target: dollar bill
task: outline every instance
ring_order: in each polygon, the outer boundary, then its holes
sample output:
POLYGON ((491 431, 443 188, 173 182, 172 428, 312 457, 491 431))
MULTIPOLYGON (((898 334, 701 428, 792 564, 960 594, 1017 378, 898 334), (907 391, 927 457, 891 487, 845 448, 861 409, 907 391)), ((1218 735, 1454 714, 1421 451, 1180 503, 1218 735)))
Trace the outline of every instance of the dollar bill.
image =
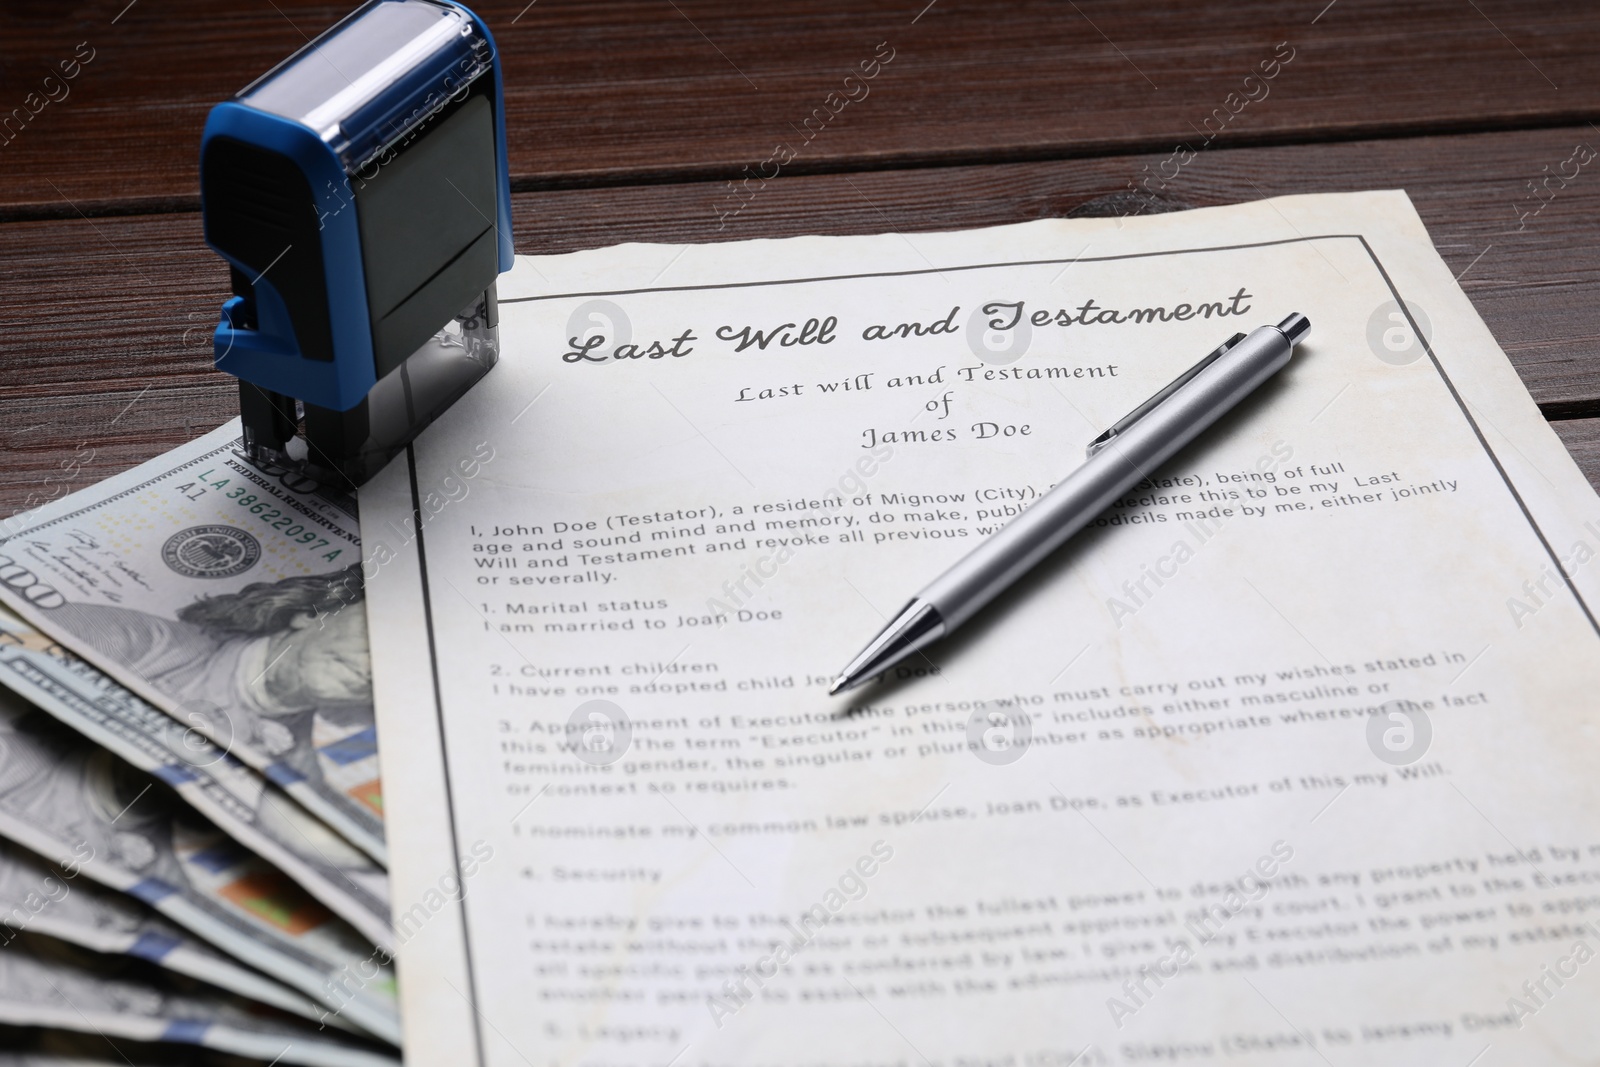
POLYGON ((345 1026, 341 1018, 331 1017, 313 1001, 232 960, 189 935, 135 899, 69 874, 14 844, 0 840, 0 921, 7 929, 0 932, 0 947, 9 945, 18 933, 39 933, 104 954, 134 956, 245 997, 312 1020, 327 1018, 333 1025, 345 1026))
MULTIPOLYGON (((10 1051, 0 1051, 0 1067, 127 1067, 138 1062, 132 1060, 120 1062, 108 1059, 97 1059, 74 1055, 62 1055, 52 1052, 10 1051)), ((162 1067, 175 1067, 174 1061, 163 1061, 162 1067)))
POLYGON ((392 950, 387 874, 279 788, 192 729, 183 726, 19 618, 0 607, 0 682, 96 743, 172 786, 183 799, 240 843, 272 863, 376 944, 392 950))
POLYGON ((132 960, 103 957, 32 935, 22 935, 0 954, 0 1021, 98 1033, 106 1037, 193 1045, 285 1064, 299 1064, 308 1067, 398 1067, 399 1061, 386 1053, 313 1028, 281 1014, 132 960))
POLYGON ((191 1055, 150 1057, 143 1046, 121 1040, 114 1047, 103 1037, 66 1031, 11 1027, 0 1025, 0 1067, 182 1067, 199 1066, 201 1062, 194 1054, 207 1055, 203 1050, 187 1050, 191 1055))
POLYGON ((192 1046, 143 1043, 120 1038, 113 1042, 103 1035, 54 1029, 12 1027, 0 1024, 0 1067, 269 1067, 262 1061, 192 1046))
POLYGON ((238 454, 238 420, 147 463, 0 525, 0 601, 143 698, 261 772, 379 863, 385 862, 381 799, 360 564, 359 528, 353 499, 289 473, 258 469, 238 454))
POLYGON ((49 860, 76 878, 79 873, 148 904, 167 918, 236 959, 305 994, 369 1032, 398 1045, 400 1037, 390 955, 374 947, 275 868, 249 852, 189 809, 168 787, 27 704, 8 689, 0 688, 0 834, 49 860))

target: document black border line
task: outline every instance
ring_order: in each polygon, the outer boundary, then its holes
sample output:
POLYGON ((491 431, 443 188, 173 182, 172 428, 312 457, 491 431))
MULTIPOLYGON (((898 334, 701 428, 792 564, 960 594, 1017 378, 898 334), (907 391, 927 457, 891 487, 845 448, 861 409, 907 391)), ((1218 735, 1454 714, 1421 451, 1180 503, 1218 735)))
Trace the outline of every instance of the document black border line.
MULTIPOLYGON (((1323 234, 1270 241, 1070 259, 1025 260, 905 270, 726 283, 555 294, 502 299, 501 304, 581 298, 760 287, 875 278, 900 277, 1025 266, 1046 266, 1064 263, 1103 262, 1228 251, 1343 239, 1359 241, 1423 347, 1444 385, 1540 543, 1594 631, 1600 638, 1600 625, 1509 476, 1426 337, 1413 318, 1409 305, 1400 295, 1386 268, 1363 234, 1323 234)), ((452 848, 456 851, 457 831, 442 710, 442 696, 422 530, 422 515, 413 445, 406 448, 414 520, 417 524, 419 572, 441 754, 452 848)), ((461 920, 472 1012, 478 1037, 477 1064, 485 1065, 481 1015, 478 1008, 467 915, 467 897, 461 899, 461 920)))
MULTIPOLYGON (((407 444, 406 451, 409 485, 412 498, 418 556, 419 580, 426 624, 429 661, 437 724, 439 729, 440 762, 445 786, 445 804, 449 828, 452 867, 459 871, 460 857, 459 840, 450 775, 447 743, 442 716, 442 698, 424 543, 424 521, 421 508, 413 446, 407 444)), ((463 892, 459 901, 462 913, 463 949, 466 967, 467 997, 477 1042, 476 1060, 480 1067, 484 1067, 484 1040, 482 1016, 478 1006, 475 971, 466 915, 468 893, 463 892)))

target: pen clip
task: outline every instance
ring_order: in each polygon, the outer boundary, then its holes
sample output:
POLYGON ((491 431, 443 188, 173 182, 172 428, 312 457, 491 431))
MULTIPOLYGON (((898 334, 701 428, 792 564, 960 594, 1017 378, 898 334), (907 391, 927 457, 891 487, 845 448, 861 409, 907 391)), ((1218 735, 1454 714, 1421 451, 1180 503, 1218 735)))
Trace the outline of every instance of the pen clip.
POLYGON ((1117 436, 1127 431, 1140 420, 1158 407, 1175 392, 1246 337, 1245 333, 1236 333, 1172 382, 1133 410, 1096 438, 1087 446, 1086 453, 1090 458, 1111 443, 1117 436))

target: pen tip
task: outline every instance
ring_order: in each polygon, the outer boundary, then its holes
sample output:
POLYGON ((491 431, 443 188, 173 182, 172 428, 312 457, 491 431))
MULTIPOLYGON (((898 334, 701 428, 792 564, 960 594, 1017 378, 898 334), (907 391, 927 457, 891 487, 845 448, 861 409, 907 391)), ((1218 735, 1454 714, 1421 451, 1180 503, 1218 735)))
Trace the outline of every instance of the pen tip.
POLYGON ((845 689, 847 680, 846 675, 839 675, 832 683, 828 692, 830 696, 836 695, 845 689))

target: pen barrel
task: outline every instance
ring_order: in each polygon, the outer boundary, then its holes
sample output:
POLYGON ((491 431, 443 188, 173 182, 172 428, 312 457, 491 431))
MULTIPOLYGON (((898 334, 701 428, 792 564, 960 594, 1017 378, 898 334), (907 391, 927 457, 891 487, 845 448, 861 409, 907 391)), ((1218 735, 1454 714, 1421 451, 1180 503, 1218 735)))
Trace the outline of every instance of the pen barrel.
POLYGON ((1114 438, 1050 491, 919 593, 918 598, 935 605, 951 631, 1101 514, 1123 493, 1158 472, 1160 466, 1289 362, 1294 347, 1278 327, 1265 326, 1254 331, 1148 414, 1114 438))

